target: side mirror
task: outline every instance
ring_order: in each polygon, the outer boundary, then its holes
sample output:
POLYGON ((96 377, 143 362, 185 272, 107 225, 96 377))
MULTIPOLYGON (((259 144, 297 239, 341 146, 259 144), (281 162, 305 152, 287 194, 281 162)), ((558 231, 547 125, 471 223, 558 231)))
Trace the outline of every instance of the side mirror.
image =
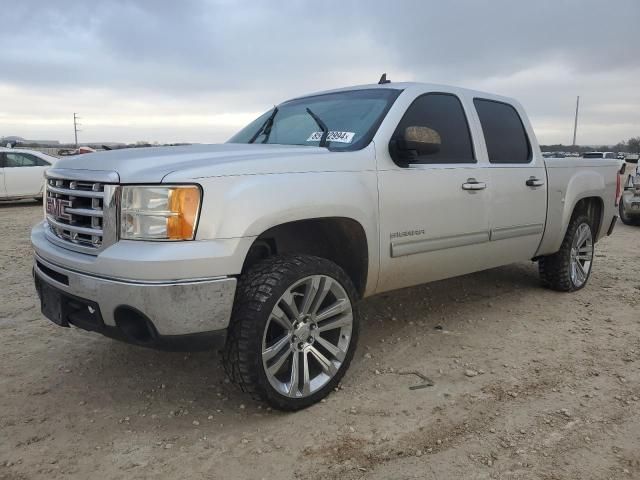
POLYGON ((422 155, 427 155, 436 153, 440 150, 441 144, 441 138, 438 132, 428 127, 420 126, 410 126, 405 128, 404 133, 401 138, 397 136, 390 141, 390 150, 393 157, 400 159, 404 162, 410 163, 410 160, 418 157, 422 155))

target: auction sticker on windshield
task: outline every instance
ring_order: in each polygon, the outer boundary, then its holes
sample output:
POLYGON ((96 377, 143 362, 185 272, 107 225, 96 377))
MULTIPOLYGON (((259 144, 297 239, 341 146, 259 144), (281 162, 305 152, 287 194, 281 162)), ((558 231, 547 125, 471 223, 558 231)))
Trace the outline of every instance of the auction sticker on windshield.
MULTIPOLYGON (((354 132, 331 131, 328 132, 327 141, 332 142, 347 143, 351 143, 355 134, 354 132)), ((309 142, 317 142, 321 140, 323 132, 313 132, 306 141, 309 142)))

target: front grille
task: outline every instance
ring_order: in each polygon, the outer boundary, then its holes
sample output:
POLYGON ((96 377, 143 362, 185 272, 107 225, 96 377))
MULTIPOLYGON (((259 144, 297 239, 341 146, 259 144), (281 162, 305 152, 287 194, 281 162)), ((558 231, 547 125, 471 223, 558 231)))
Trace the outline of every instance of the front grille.
POLYGON ((57 237, 74 244, 91 248, 101 248, 103 240, 104 185, 100 183, 88 182, 83 181, 51 178, 47 182, 47 190, 46 207, 47 219, 50 229, 57 237))
POLYGON ((114 171, 65 169, 51 168, 46 173, 45 217, 46 221, 45 232, 49 241, 61 247, 83 253, 97 255, 105 248, 117 242, 117 215, 119 200, 119 175, 114 171))

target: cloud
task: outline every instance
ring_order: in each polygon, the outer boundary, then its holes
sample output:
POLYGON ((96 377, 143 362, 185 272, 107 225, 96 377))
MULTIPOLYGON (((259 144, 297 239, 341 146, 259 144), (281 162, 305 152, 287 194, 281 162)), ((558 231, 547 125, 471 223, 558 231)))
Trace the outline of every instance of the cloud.
POLYGON ((583 96, 584 122, 581 141, 607 144, 640 132, 640 99, 635 87, 640 69, 634 32, 640 19, 640 3, 636 0, 566 0, 527 2, 508 0, 397 1, 329 0, 319 4, 301 1, 161 0, 136 1, 24 0, 15 3, 0 33, 0 95, 0 134, 70 139, 70 129, 62 130, 74 110, 84 116, 86 140, 222 141, 237 127, 231 119, 247 119, 277 102, 308 92, 352 84, 373 82, 386 70, 392 80, 414 80, 461 85, 516 96, 528 109, 543 142, 568 141, 575 95, 583 96), (223 122, 212 130, 212 117, 223 122))

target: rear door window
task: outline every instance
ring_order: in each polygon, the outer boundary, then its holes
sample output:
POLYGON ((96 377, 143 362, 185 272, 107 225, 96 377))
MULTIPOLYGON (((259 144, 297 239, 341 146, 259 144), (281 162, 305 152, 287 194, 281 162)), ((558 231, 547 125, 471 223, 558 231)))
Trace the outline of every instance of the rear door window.
POLYGON ((480 120, 487 148, 490 163, 507 164, 520 163, 524 164, 531 162, 531 147, 522 120, 513 106, 506 103, 485 99, 475 98, 474 104, 480 120))

